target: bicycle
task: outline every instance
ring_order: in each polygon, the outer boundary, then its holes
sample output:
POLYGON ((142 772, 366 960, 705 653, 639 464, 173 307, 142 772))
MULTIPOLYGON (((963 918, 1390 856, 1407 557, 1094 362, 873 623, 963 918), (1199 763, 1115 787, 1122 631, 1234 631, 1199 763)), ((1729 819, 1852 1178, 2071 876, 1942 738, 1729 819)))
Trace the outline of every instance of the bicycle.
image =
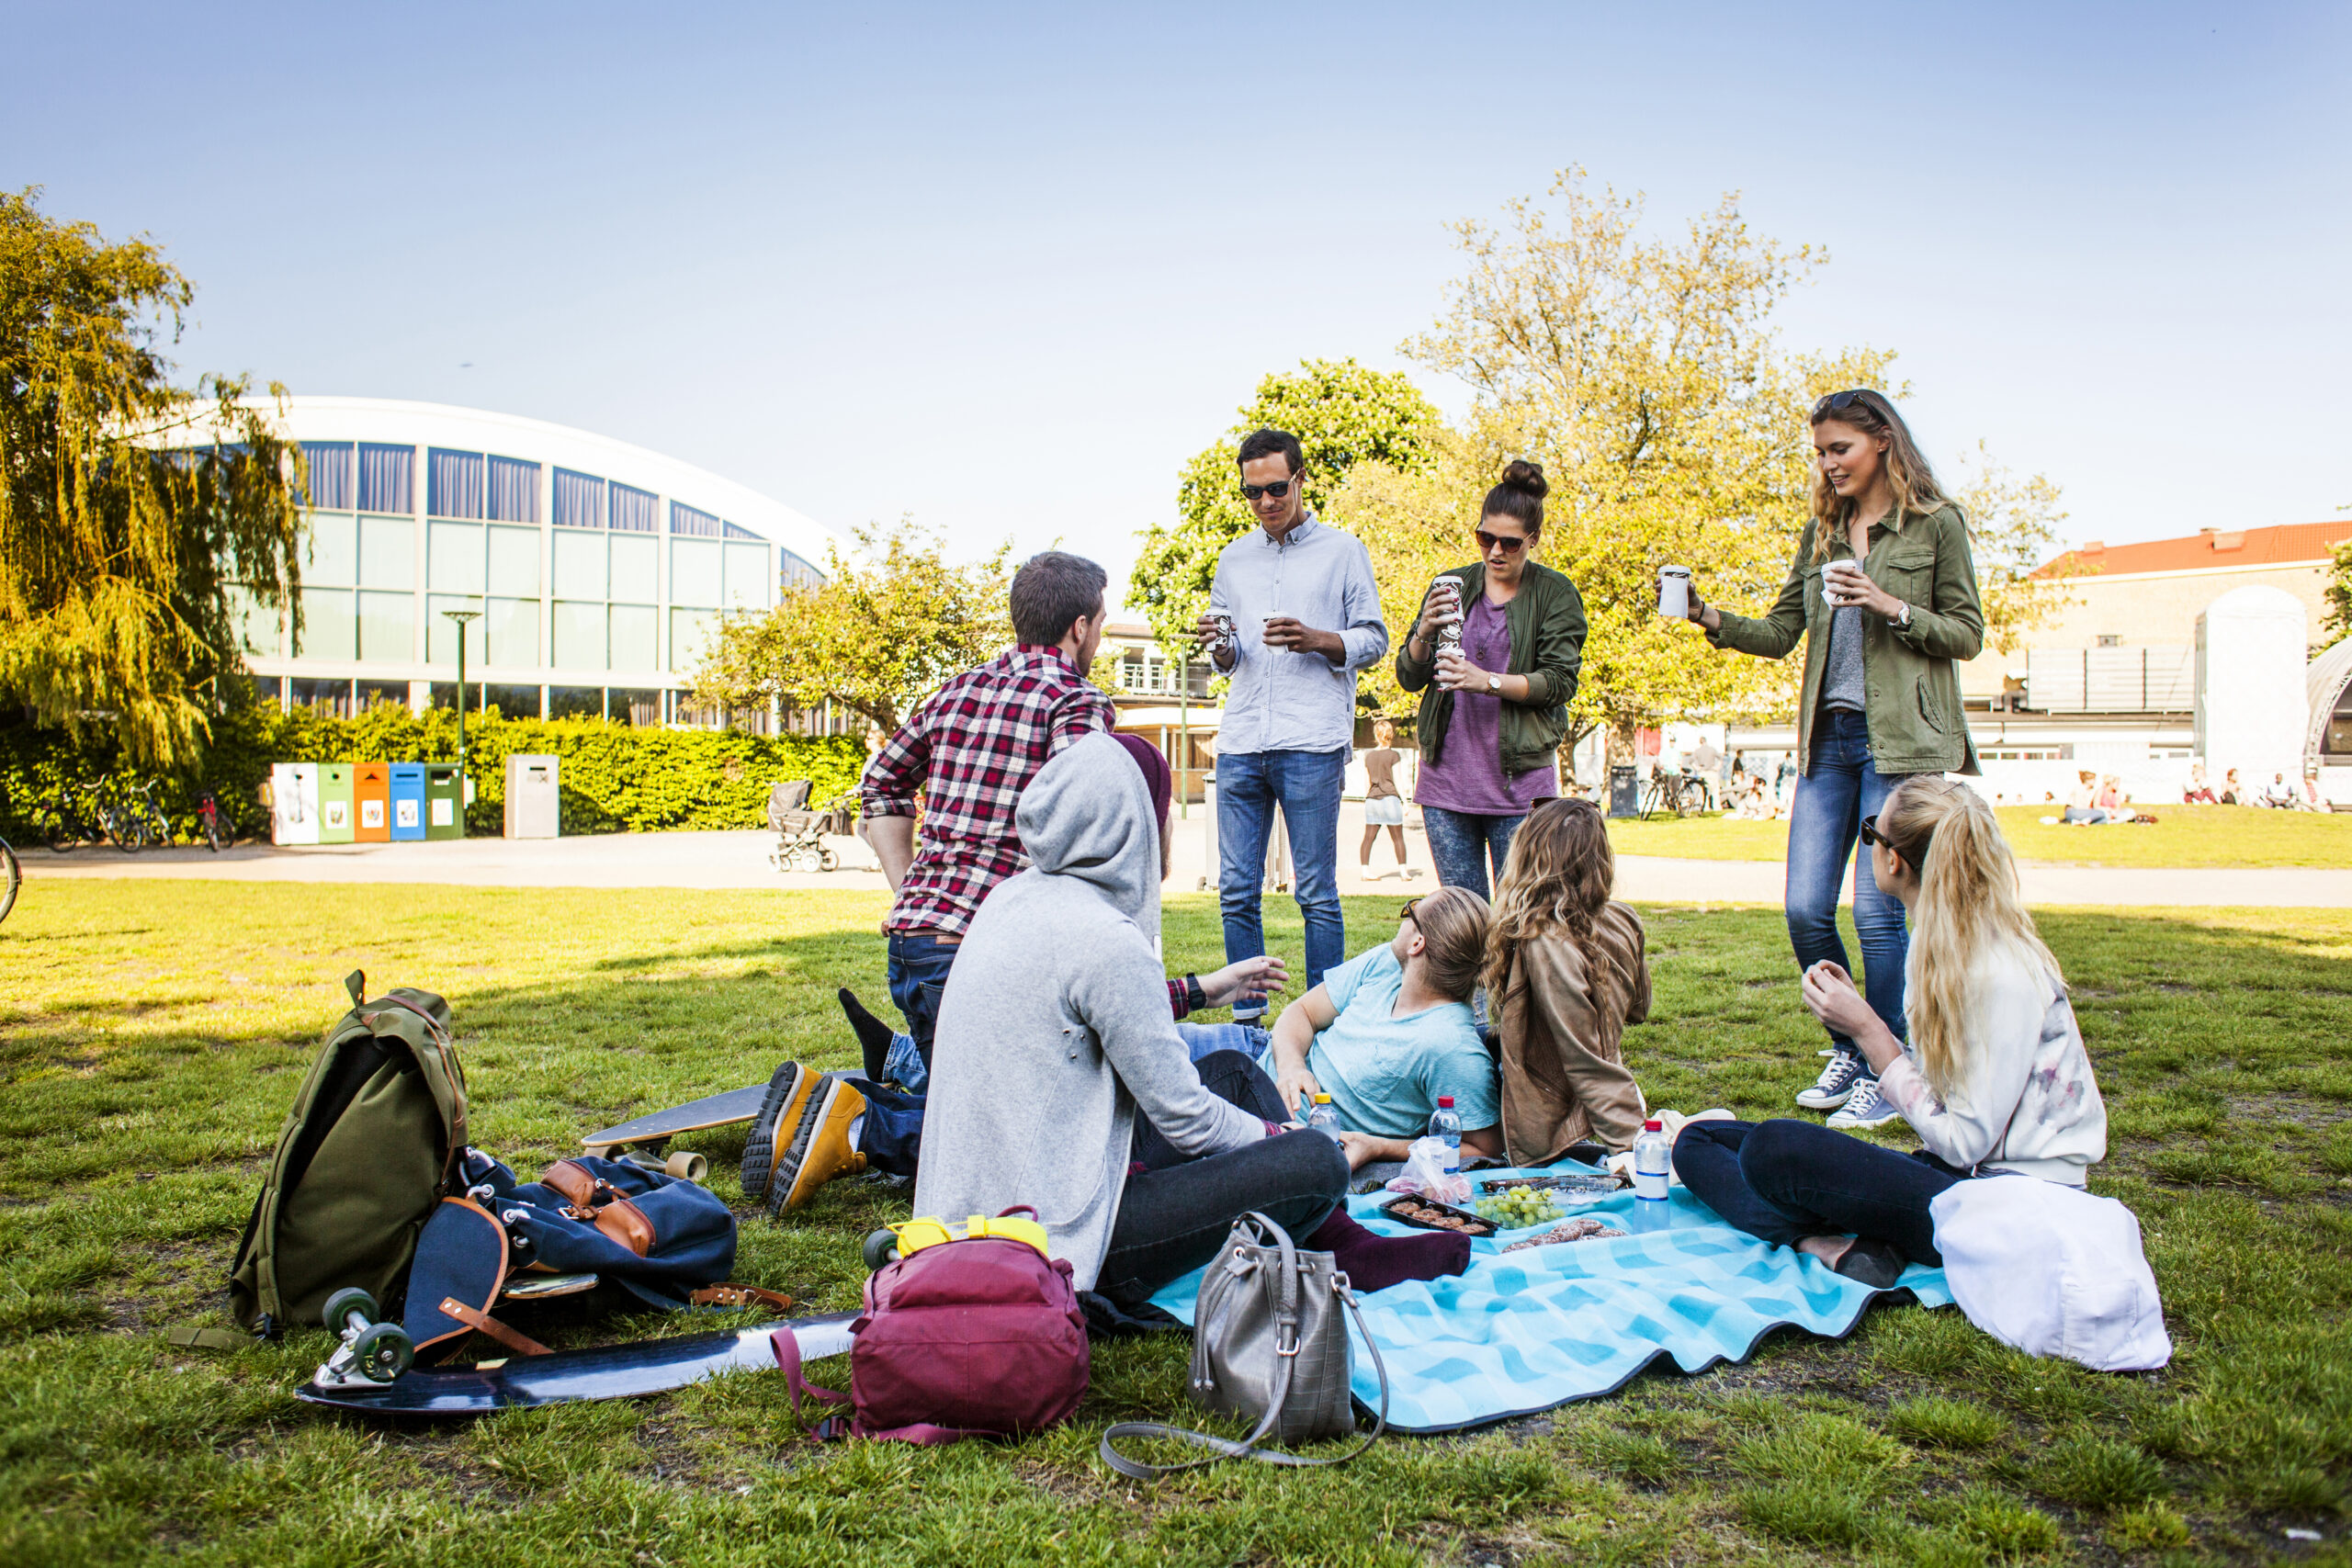
POLYGON ((1646 820, 1660 813, 1678 818, 1704 810, 1703 787, 1679 772, 1659 771, 1654 774, 1645 796, 1641 818, 1646 820))
POLYGON ((152 778, 143 783, 125 786, 119 796, 115 818, 117 847, 127 853, 134 853, 151 844, 167 846, 173 839, 168 818, 154 800, 153 792, 162 779, 152 778))
POLYGON ((200 795, 196 808, 200 832, 211 852, 217 853, 225 846, 232 846, 243 834, 243 827, 234 809, 210 790, 205 790, 200 795))
MULTIPOLYGON (((13 848, 4 838, 0 838, 0 921, 4 921, 14 907, 22 881, 21 864, 13 848)), ((5 804, 5 795, 0 795, 0 804, 5 804)))
POLYGON ((43 840, 52 852, 62 854, 82 844, 95 844, 114 834, 112 808, 100 784, 87 783, 79 786, 61 785, 57 795, 44 806, 41 825, 43 840), (77 803, 77 795, 86 802, 87 810, 77 803))

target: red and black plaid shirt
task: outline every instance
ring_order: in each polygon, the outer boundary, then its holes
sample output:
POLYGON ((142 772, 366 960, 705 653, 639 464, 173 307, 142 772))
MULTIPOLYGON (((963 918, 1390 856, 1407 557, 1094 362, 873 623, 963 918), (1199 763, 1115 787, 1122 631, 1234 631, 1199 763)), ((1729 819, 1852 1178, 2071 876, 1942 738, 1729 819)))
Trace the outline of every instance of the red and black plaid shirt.
POLYGON ((884 926, 887 931, 962 933, 992 887, 1027 864, 1013 817, 1021 791, 1049 758, 1085 734, 1115 729, 1115 711, 1108 695, 1086 681, 1057 649, 1023 644, 996 660, 955 677, 922 705, 867 765, 860 785, 865 817, 913 817, 919 790, 924 796, 920 843, 884 926))

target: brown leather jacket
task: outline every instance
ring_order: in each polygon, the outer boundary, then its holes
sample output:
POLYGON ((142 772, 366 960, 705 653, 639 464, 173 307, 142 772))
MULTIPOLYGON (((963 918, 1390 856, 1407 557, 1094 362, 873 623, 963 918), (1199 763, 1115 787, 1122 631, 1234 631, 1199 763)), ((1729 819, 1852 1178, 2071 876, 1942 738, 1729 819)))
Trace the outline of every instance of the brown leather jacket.
POLYGON ((1539 936, 1520 944, 1499 1005, 1489 999, 1501 1046, 1502 1128, 1510 1164, 1534 1167, 1558 1159, 1572 1144, 1592 1137, 1613 1152, 1630 1147, 1644 1122, 1644 1098, 1621 1056, 1624 1026, 1645 1019, 1652 1000, 1644 928, 1633 908, 1612 901, 1595 923, 1599 943, 1615 971, 1607 988, 1620 1005, 1596 1009, 1580 950, 1565 934, 1539 936))

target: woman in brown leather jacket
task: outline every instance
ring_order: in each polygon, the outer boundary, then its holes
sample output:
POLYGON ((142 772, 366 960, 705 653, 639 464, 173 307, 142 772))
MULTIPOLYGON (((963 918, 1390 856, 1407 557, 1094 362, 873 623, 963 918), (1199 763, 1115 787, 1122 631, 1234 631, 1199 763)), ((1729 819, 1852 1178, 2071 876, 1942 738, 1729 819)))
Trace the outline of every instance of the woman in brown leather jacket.
POLYGON ((1641 920, 1630 907, 1613 900, 1613 855, 1599 807, 1574 796, 1539 803, 1515 835, 1489 919, 1485 981, 1501 1052, 1501 1124, 1510 1163, 1521 1167, 1548 1165, 1588 1138, 1616 1153, 1631 1146, 1645 1114, 1644 1096, 1622 1059, 1623 1028, 1646 1017, 1652 994, 1641 920))

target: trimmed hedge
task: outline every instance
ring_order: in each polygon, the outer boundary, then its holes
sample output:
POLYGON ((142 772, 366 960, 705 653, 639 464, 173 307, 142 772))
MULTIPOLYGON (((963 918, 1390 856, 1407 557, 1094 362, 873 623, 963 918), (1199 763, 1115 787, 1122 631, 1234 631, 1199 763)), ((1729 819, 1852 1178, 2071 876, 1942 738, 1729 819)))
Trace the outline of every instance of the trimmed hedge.
MULTIPOLYGON (((639 728, 602 719, 509 721, 494 715, 467 717, 469 770, 476 783, 476 800, 467 814, 470 832, 495 836, 503 828, 504 758, 514 753, 558 755, 563 833, 762 828, 770 787, 777 781, 809 778, 813 803, 854 790, 865 757, 856 738, 763 737, 722 730, 639 728)), ((154 793, 183 840, 196 838, 195 801, 205 788, 230 805, 247 835, 266 831, 256 792, 277 761, 454 761, 457 758, 457 715, 437 707, 420 716, 387 705, 347 720, 258 709, 216 717, 207 759, 197 777, 169 780, 154 793)), ((114 756, 75 750, 62 731, 18 728, 0 732, 0 820, 12 841, 38 841, 42 806, 65 787, 107 780, 128 785, 142 776, 114 756)))

